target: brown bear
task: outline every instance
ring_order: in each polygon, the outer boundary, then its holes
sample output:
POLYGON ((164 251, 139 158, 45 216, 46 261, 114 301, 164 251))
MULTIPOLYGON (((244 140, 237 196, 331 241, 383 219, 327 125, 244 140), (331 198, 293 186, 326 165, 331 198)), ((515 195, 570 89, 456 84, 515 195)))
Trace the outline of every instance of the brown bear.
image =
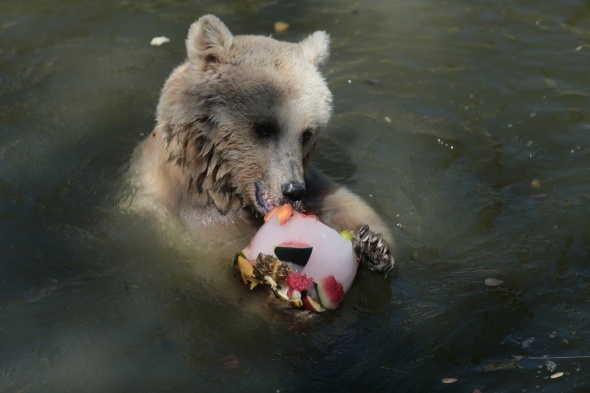
POLYGON ((360 260, 374 270, 388 272, 393 265, 389 244, 393 241, 387 227, 373 209, 345 187, 333 183, 309 163, 320 134, 327 125, 332 113, 332 95, 318 69, 329 55, 329 37, 324 31, 317 31, 298 43, 281 42, 269 37, 249 35, 233 35, 217 17, 206 14, 190 26, 186 44, 188 59, 171 73, 162 90, 157 110, 157 123, 153 131, 137 149, 132 164, 132 174, 139 193, 167 209, 170 214, 179 217, 189 231, 202 239, 223 240, 245 235, 251 236, 262 223, 262 217, 275 206, 290 202, 296 209, 313 212, 328 225, 340 231, 346 229, 356 234, 356 251, 360 260))

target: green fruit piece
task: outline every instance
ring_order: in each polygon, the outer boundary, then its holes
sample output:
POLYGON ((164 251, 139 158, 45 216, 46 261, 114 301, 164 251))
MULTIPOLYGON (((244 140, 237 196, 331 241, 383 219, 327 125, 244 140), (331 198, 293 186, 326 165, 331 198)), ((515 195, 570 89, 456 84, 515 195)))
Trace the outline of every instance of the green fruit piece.
POLYGON ((314 248, 306 244, 300 245, 279 245, 275 247, 274 252, 278 259, 284 262, 290 262, 301 266, 305 266, 310 258, 313 249, 314 248))
POLYGON ((352 241, 352 239, 353 237, 351 232, 347 230, 344 230, 340 232, 340 235, 350 241, 352 241))

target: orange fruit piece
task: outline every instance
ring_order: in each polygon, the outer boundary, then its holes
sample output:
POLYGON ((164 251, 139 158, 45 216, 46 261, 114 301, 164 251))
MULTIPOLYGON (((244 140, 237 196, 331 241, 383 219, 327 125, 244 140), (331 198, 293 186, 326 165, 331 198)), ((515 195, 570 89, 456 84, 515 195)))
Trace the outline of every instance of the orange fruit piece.
POLYGON ((279 224, 280 225, 282 226, 284 224, 289 220, 293 213, 293 208, 291 204, 284 204, 278 208, 277 216, 279 224))
POLYGON ((276 206, 270 210, 264 217, 264 222, 266 222, 276 214, 277 214, 279 208, 280 207, 276 206))
POLYGON ((289 204, 285 204, 280 206, 272 208, 264 217, 264 221, 266 222, 272 218, 273 216, 277 215, 278 221, 280 225, 284 224, 289 220, 293 213, 293 206, 289 204))
POLYGON ((241 277, 244 283, 250 282, 250 289, 252 289, 260 282, 255 278, 253 276, 253 267, 247 259, 242 255, 237 256, 237 264, 240 271, 241 277))

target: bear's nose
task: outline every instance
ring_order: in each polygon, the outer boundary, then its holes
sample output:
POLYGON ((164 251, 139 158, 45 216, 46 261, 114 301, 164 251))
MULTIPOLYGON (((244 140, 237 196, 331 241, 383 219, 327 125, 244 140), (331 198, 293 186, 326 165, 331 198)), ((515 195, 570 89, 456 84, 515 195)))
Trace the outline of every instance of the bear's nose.
POLYGON ((306 191, 305 184, 303 183, 290 182, 282 185, 281 190, 282 194, 291 202, 295 202, 300 201, 303 197, 306 191))

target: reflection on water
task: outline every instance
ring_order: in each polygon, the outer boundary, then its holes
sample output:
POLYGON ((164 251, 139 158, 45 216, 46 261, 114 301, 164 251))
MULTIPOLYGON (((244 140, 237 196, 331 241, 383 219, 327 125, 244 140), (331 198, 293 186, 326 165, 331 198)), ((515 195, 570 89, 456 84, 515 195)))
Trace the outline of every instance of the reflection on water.
POLYGON ((415 391, 583 391, 589 390, 590 232, 586 217, 590 215, 589 151, 590 103, 587 70, 590 63, 590 4, 582 1, 510 4, 494 1, 479 3, 456 0, 444 2, 369 1, 360 3, 319 1, 153 2, 11 2, 0 5, 0 379, 0 391, 223 391, 241 389, 256 391, 348 390, 415 391), (399 277, 391 279, 362 274, 339 310, 309 319, 269 306, 260 293, 249 292, 226 267, 234 247, 199 251, 177 231, 163 232, 149 217, 120 209, 122 178, 134 147, 152 127, 155 104, 166 76, 184 57, 183 41, 190 23, 206 11, 218 14, 235 33, 271 34, 274 21, 288 21, 290 29, 280 37, 295 41, 320 28, 332 36, 332 56, 324 71, 335 97, 336 113, 317 159, 320 167, 364 196, 386 218, 398 240, 399 277), (172 41, 160 47, 149 46, 150 38, 165 35, 172 41), (211 278, 198 266, 217 263, 219 274, 211 278), (485 278, 502 279, 499 287, 485 286, 485 278), (457 378, 452 387, 441 383, 442 378, 457 378))

